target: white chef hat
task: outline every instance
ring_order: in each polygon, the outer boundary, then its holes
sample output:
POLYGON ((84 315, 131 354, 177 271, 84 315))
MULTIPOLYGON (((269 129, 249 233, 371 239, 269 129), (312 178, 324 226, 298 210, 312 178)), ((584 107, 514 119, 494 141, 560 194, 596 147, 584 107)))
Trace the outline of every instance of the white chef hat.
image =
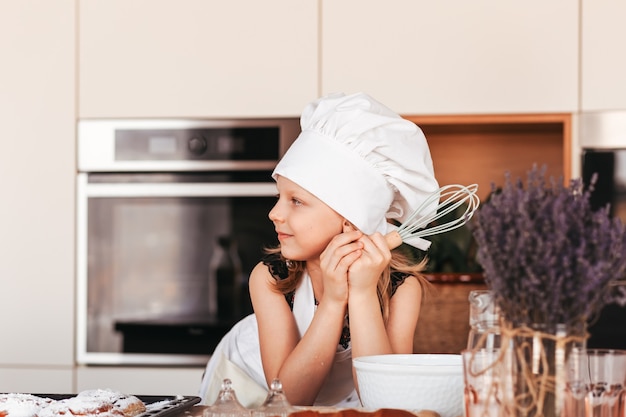
POLYGON ((277 165, 272 175, 275 180, 278 174, 289 179, 317 197, 366 234, 371 234, 377 231, 385 234, 390 230, 386 219, 394 219, 402 223, 429 195, 438 190, 438 184, 435 178, 431 156, 424 134, 415 124, 403 118, 366 94, 360 93, 349 95, 337 93, 319 99, 306 106, 301 117, 301 133, 277 165))

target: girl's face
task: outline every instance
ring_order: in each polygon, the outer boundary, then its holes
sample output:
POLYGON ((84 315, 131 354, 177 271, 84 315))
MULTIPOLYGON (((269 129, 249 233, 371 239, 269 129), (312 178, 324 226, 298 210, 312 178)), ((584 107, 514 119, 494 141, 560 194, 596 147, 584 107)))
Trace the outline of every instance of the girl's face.
POLYGON ((307 261, 317 259, 333 237, 342 232, 344 219, 336 212, 315 196, 285 177, 277 176, 278 201, 269 213, 269 218, 274 224, 281 247, 281 252, 285 258, 292 260, 307 261))

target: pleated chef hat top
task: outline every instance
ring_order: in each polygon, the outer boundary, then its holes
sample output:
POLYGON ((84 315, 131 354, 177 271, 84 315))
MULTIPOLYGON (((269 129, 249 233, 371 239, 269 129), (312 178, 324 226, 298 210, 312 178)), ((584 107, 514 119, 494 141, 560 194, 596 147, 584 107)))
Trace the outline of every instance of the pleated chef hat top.
POLYGON ((394 219, 402 223, 429 195, 438 189, 430 153, 424 134, 415 124, 403 118, 371 97, 363 93, 349 94, 337 93, 320 98, 307 105, 301 117, 301 133, 277 165, 272 175, 275 180, 278 175, 287 178, 317 197, 367 235, 377 231, 385 234, 389 230, 387 219, 394 219))

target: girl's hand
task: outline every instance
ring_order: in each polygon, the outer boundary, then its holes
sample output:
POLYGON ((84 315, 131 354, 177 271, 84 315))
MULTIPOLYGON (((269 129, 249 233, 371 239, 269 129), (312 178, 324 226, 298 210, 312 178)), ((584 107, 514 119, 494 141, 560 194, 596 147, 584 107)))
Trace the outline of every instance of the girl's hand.
POLYGON ((384 270, 389 264, 391 260, 391 253, 382 233, 377 232, 369 236, 364 235, 358 240, 363 244, 362 255, 352 263, 349 268, 348 277, 349 291, 352 292, 356 291, 360 292, 373 291, 375 292, 379 278, 384 270))
POLYGON ((323 278, 324 286, 324 298, 342 303, 347 304, 348 294, 348 270, 361 255, 364 244, 359 240, 363 236, 362 232, 345 227, 344 232, 334 237, 320 256, 320 266, 323 278))

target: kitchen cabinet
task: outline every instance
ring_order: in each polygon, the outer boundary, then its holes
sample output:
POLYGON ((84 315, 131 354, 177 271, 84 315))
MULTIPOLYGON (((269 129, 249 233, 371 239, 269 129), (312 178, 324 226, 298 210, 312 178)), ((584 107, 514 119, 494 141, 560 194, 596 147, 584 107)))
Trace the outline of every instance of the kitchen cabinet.
POLYGON ((190 0, 183 2, 175 0, 80 0, 79 28, 79 117, 84 118, 123 117, 248 117, 297 116, 308 101, 318 95, 318 37, 317 0, 271 0, 259 2, 241 0, 225 1, 190 0))
POLYGON ((322 93, 366 91, 402 114, 480 114, 576 111, 578 105, 579 47, 579 4, 568 0, 516 2, 448 0, 444 2, 394 0, 387 2, 352 0, 321 0, 252 2, 243 0, 229 2, 156 0, 80 0, 79 31, 79 114, 81 118, 104 117, 257 117, 298 116, 305 104, 322 93))
POLYGON ((581 51, 581 111, 618 110, 626 110, 626 84, 625 80, 626 68, 626 56, 622 53, 623 47, 623 41, 626 36, 626 27, 624 23, 626 16, 626 3, 608 0, 582 0, 581 51))
POLYGON ((535 0, 521 2, 446 0, 442 2, 403 0, 380 2, 373 0, 322 0, 321 67, 321 90, 325 93, 336 91, 366 91, 398 112, 405 114, 470 114, 575 112, 578 104, 578 33, 579 3, 568 0, 543 1, 535 0))
POLYGON ((0 367, 0 392, 46 393, 70 393, 74 392, 74 387, 73 379, 74 371, 69 367, 61 369, 29 367, 17 368, 4 368, 0 367))
POLYGON ((0 71, 0 120, 2 148, 0 155, 0 188, 3 194, 0 209, 0 275, 2 282, 0 364, 0 392, 25 387, 31 379, 33 389, 51 387, 33 376, 41 371, 44 382, 46 376, 56 379, 61 389, 68 387, 73 362, 74 330, 74 229, 75 139, 75 50, 76 36, 75 32, 76 10, 74 0, 14 0, 2 2, 0 17, 0 52, 3 56, 0 71))
POLYGON ((77 387, 77 392, 88 389, 112 387, 122 392, 146 395, 179 395, 194 396, 198 394, 204 368, 179 368, 171 367, 155 368, 133 367, 78 367, 76 371, 77 387))

